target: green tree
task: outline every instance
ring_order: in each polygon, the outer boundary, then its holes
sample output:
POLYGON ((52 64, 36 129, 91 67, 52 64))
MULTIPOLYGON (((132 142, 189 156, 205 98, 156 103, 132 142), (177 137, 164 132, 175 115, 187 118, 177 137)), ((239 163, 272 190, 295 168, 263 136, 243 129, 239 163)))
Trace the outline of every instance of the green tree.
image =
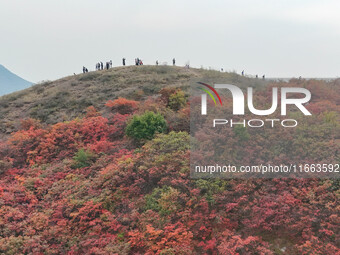
POLYGON ((177 90, 176 92, 170 95, 168 105, 172 110, 177 111, 185 106, 187 102, 187 100, 183 91, 181 90, 177 90))
POLYGON ((167 124, 164 118, 161 114, 148 111, 141 115, 135 115, 131 121, 128 124, 126 128, 126 132, 127 136, 131 137, 137 141, 140 142, 144 140, 151 140, 157 132, 158 133, 164 133, 167 129, 167 124))
POLYGON ((240 141, 248 141, 250 137, 250 136, 248 132, 246 127, 240 126, 235 126, 233 130, 234 130, 235 135, 237 136, 240 141))
POLYGON ((88 150, 80 149, 75 155, 73 158, 74 162, 72 166, 72 168, 81 168, 90 166, 93 162, 96 157, 95 154, 88 150))

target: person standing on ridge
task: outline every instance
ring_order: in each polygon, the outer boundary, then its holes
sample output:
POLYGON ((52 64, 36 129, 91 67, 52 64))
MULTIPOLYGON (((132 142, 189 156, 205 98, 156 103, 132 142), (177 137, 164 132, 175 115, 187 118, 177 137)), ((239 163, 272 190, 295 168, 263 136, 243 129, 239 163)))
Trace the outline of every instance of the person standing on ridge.
POLYGON ((173 66, 174 66, 176 61, 174 57, 172 61, 173 62, 173 66))
POLYGON ((263 73, 262 79, 264 80, 265 79, 265 75, 263 73))
POLYGON ((103 69, 103 62, 100 62, 100 65, 102 71, 103 69))
POLYGON ((86 71, 86 69, 84 65, 83 67, 83 73, 87 72, 86 71))
POLYGON ((156 62, 157 67, 159 63, 157 59, 156 62))
POLYGON ((122 62, 124 67, 126 63, 125 62, 126 59, 124 58, 123 57, 122 62))
POLYGON ((110 60, 110 68, 112 68, 112 60, 110 60))
POLYGON ((244 76, 244 69, 242 72, 242 76, 244 76))

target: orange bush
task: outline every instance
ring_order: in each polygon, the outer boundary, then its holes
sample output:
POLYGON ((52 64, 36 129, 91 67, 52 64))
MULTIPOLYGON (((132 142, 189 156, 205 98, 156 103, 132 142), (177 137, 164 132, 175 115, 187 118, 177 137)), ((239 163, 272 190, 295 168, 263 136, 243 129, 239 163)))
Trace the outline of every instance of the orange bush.
POLYGON ((111 108, 114 110, 118 111, 118 113, 123 114, 128 114, 133 113, 136 109, 137 111, 138 105, 139 104, 137 101, 125 99, 126 98, 119 98, 113 101, 109 101, 105 104, 106 106, 111 108))

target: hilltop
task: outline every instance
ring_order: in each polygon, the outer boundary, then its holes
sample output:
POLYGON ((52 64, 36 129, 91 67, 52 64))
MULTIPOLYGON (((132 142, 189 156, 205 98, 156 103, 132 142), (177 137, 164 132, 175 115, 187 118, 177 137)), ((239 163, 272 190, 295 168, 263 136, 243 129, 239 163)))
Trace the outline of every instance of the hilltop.
POLYGON ((85 109, 89 106, 93 106, 100 111, 104 110, 105 103, 109 100, 113 100, 119 97, 124 97, 128 99, 141 100, 149 96, 156 96, 161 89, 165 87, 176 87, 186 91, 190 80, 205 77, 209 77, 215 80, 223 79, 223 81, 231 82, 235 84, 245 84, 258 85, 267 83, 259 79, 254 79, 243 77, 234 73, 224 73, 216 71, 172 66, 129 66, 125 67, 118 67, 107 70, 91 72, 67 77, 54 81, 47 81, 24 90, 0 97, 0 135, 8 134, 18 129, 18 120, 28 118, 35 118, 46 124, 54 124, 58 122, 71 120, 77 117, 81 117, 85 113, 85 109))
POLYGON ((24 79, 13 73, 6 68, 2 65, 0 63, 0 96, 3 95, 11 93, 15 91, 21 90, 26 88, 32 85, 32 83, 24 79))

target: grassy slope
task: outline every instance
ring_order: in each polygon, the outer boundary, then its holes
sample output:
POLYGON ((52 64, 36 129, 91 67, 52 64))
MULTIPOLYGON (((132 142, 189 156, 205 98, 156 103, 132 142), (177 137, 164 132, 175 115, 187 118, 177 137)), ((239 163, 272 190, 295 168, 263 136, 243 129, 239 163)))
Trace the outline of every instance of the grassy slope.
POLYGON ((138 100, 147 96, 155 96, 161 88, 173 86, 187 90, 190 79, 199 79, 203 77, 207 77, 215 81, 222 79, 227 82, 247 84, 259 84, 263 81, 242 77, 234 73, 223 73, 216 71, 209 71, 201 69, 187 69, 182 67, 162 66, 130 66, 128 67, 119 67, 108 70, 94 72, 66 77, 52 82, 47 82, 33 86, 27 89, 4 96, 0 98, 0 138, 4 137, 18 128, 20 120, 30 117, 41 120, 43 123, 52 124, 73 119, 82 115, 87 107, 91 105, 95 106, 98 110, 103 111, 104 105, 107 101, 121 97, 138 100))

